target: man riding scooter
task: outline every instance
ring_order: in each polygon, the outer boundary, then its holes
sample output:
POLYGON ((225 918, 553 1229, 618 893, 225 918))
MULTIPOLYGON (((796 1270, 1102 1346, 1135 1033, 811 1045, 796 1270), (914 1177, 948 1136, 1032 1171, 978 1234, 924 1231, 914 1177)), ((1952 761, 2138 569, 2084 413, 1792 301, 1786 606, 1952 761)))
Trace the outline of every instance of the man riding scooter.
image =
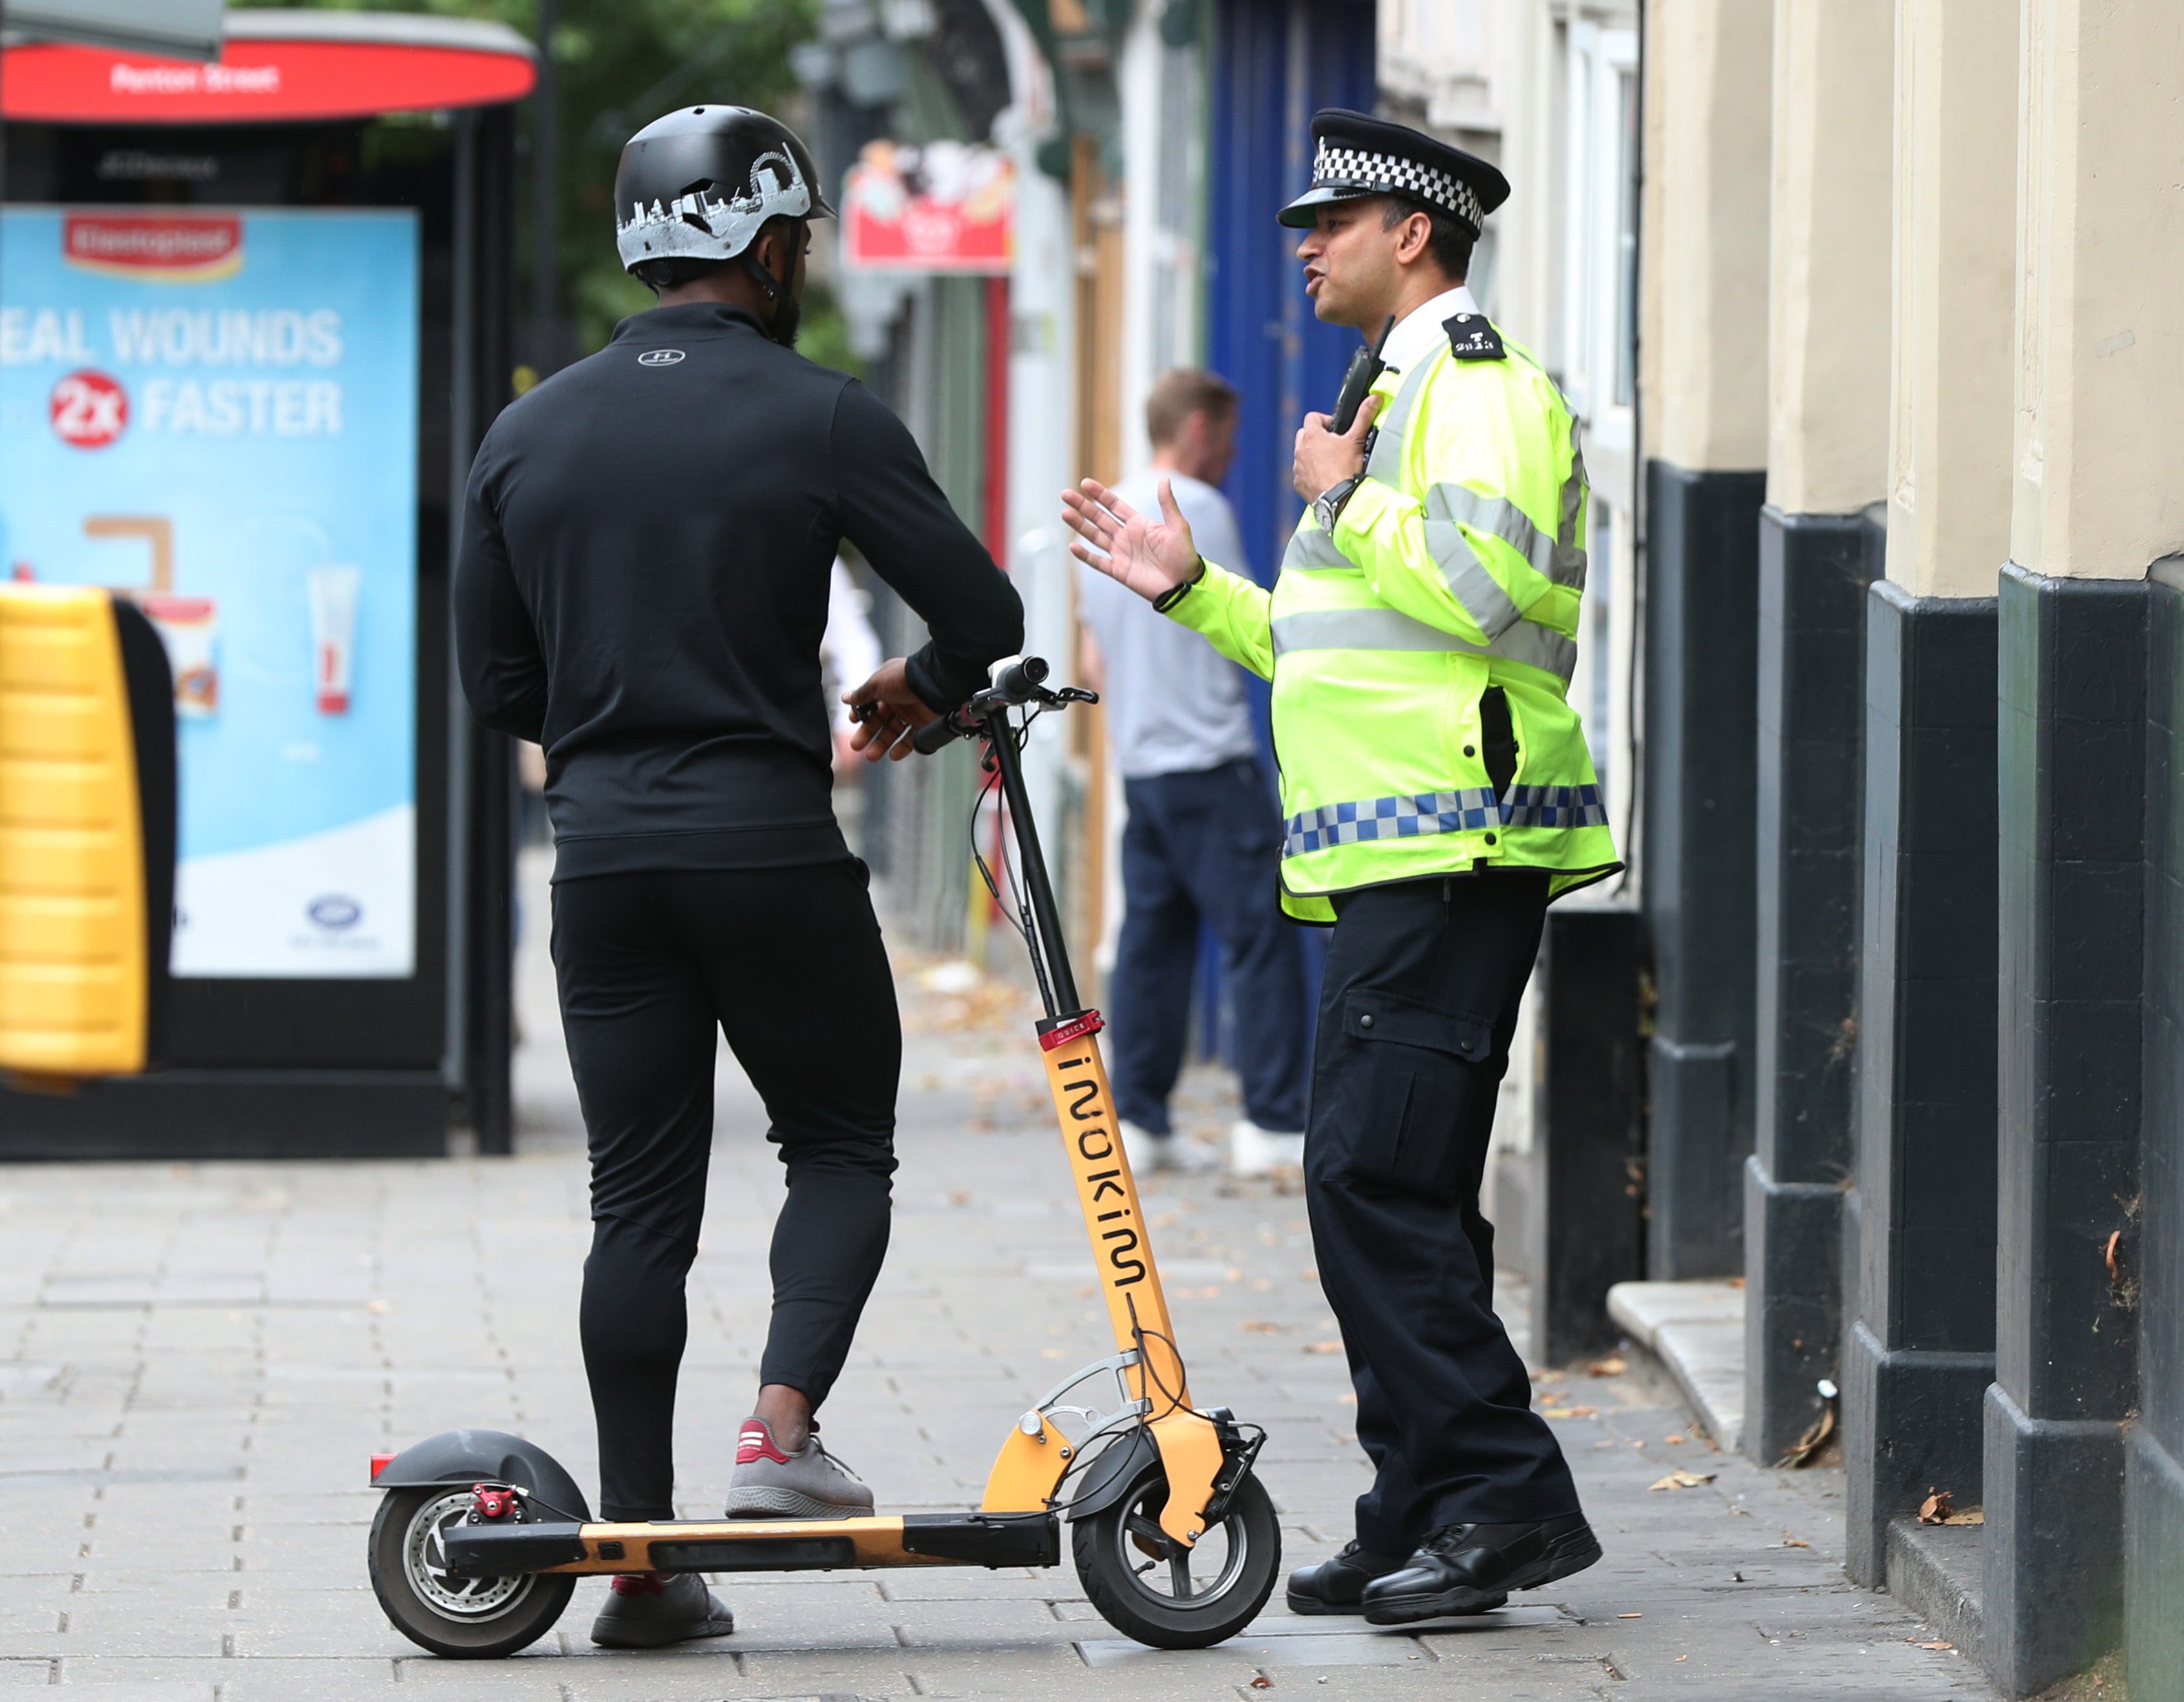
MULTIPOLYGON (((907 429, 858 383, 794 353, 811 217, 830 215, 809 152, 783 124, 745 108, 705 105, 655 120, 625 147, 614 190, 618 249, 625 267, 658 292, 659 306, 622 322, 606 348, 540 384, 500 415, 481 447, 469 485, 455 592, 456 639, 465 696, 486 725, 543 745, 554 837, 554 950, 567 1047, 588 1133, 594 1238, 585 1271, 580 1328, 598 1426, 602 1516, 612 1521, 672 1519, 674 1399, 711 1140, 716 1027, 763 1096, 788 1183, 772 1241, 773 1310, 755 1408, 740 1435, 727 1517, 846 1517, 872 1511, 872 1493, 819 1444, 815 1416, 841 1369, 887 1246, 900 1037, 891 976, 860 862, 850 855, 830 807, 831 740, 819 659, 836 545, 845 538, 925 621, 933 640, 849 693, 864 718, 855 741, 868 760, 909 754, 909 735, 984 685, 989 665, 1022 645, 1021 602, 934 483, 907 429)), ((697 1576, 619 1575, 592 1636, 607 1646, 653 1646, 730 1632, 733 1618, 697 1576)))

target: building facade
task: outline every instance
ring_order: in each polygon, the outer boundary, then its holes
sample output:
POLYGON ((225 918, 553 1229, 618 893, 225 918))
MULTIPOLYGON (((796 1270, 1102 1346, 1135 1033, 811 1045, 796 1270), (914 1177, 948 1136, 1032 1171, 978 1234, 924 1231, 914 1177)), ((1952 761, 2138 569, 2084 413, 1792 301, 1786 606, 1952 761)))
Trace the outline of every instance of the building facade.
POLYGON ((1648 1135, 1651 1275, 1747 1278, 1745 1449, 1770 1460, 1819 1419, 1840 1386, 1852 1574, 1948 1620, 2008 1694, 2033 1694, 2122 1645, 2134 1696, 2184 1697, 2184 1455, 2176 997, 2181 965, 2170 754, 2184 478, 2174 447, 2184 310, 2169 284, 2184 247, 2184 208, 2161 167, 2184 143, 2171 92, 2184 72, 2184 20, 2169 10, 2033 0, 2005 9, 1968 0, 1648 0, 1640 381, 1646 637, 1640 868, 1658 990, 1648 1135), (1913 1516, 1935 1488, 1985 1512, 1980 1527, 1936 1533, 1913 1516))

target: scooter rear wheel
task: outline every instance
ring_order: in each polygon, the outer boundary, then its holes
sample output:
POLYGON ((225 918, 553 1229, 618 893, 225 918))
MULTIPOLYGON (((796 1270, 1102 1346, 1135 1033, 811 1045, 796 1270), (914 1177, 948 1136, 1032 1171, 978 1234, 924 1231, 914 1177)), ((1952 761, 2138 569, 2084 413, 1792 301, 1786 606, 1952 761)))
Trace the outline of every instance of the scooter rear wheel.
POLYGON ((1270 1499, 1255 1476, 1240 1482, 1222 1521, 1205 1532, 1192 1549, 1174 1543, 1157 1522, 1168 1495, 1166 1475, 1157 1462, 1140 1473, 1118 1503, 1072 1524, 1072 1552, 1080 1581, 1093 1605, 1111 1625, 1130 1638, 1156 1648, 1186 1649, 1210 1647, 1237 1633, 1256 1617, 1270 1595, 1281 1563, 1279 1525, 1270 1499))
POLYGON ((390 1490, 382 1501, 370 1535, 370 1572, 376 1595, 397 1630, 432 1654, 452 1658, 496 1658, 527 1647, 553 1627, 570 1601, 577 1582, 573 1574, 519 1574, 497 1578, 472 1578, 447 1571, 443 1545, 446 1530, 468 1518, 474 1499, 469 1487, 452 1483, 390 1490))

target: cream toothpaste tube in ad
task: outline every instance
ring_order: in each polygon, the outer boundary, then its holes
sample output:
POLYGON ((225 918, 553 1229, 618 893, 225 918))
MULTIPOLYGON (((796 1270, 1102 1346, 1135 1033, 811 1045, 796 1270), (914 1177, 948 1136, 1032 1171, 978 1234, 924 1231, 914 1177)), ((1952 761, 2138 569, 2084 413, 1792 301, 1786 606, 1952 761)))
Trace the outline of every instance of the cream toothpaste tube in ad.
POLYGON ((219 681, 214 649, 217 627, 215 603, 212 598, 156 592, 140 595, 136 601, 163 639, 174 678, 176 715, 182 719, 204 720, 213 718, 218 707, 219 681))
POLYGON ((307 576, 316 704, 321 715, 344 715, 349 709, 356 606, 361 570, 354 566, 328 566, 312 570, 307 576))

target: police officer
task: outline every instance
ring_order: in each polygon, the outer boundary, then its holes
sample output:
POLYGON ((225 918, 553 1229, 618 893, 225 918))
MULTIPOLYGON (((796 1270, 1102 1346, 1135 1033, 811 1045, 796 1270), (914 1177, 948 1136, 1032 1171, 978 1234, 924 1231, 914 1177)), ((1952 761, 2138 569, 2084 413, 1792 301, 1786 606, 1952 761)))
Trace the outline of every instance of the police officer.
POLYGON ((1509 186, 1492 164, 1408 129, 1342 110, 1316 114, 1314 181, 1279 217, 1306 233, 1297 250, 1318 318, 1377 332, 1391 315, 1384 369, 1348 432, 1310 414, 1295 440, 1294 487, 1306 503, 1272 592, 1201 557, 1167 491, 1157 517, 1139 514, 1095 481, 1064 496, 1076 552, 1271 682, 1284 800, 1283 904, 1294 918, 1334 925, 1319 1014, 1305 1169, 1320 1276, 1341 1327, 1358 1403, 1357 1433, 1377 1476, 1357 1507, 1357 1538, 1334 1559, 1291 1575, 1291 1609, 1392 1623, 1480 1611, 1590 1565, 1600 1555, 1555 1438, 1531 1408, 1529 1377, 1491 1308, 1492 1235, 1477 1198, 1497 1093, 1547 903, 1618 868, 1579 715, 1568 704, 1584 577, 1587 492, 1573 414, 1536 359, 1490 324, 1464 285, 1474 242, 1509 186))
MULTIPOLYGON (((543 744, 556 845, 552 934, 565 1035, 590 1143, 593 1243, 585 1269, 580 1332, 598 1425, 602 1516, 624 1521, 674 1518, 673 1406, 711 1141, 716 1033, 724 1036, 764 1099, 788 1186, 772 1243, 773 1310, 755 1411, 741 1427, 727 1516, 833 1518, 871 1511, 872 1493, 819 1444, 813 1417, 840 1371, 887 1245, 900 1036, 889 966, 864 882, 830 807, 832 743, 819 659, 837 544, 846 538, 925 620, 933 641, 848 693, 868 709, 853 740, 868 759, 909 752, 908 732, 961 701, 1022 638, 1019 598, 938 489, 906 428, 859 384, 794 352, 810 220, 830 213, 801 141, 766 114, 716 104, 669 114, 630 140, 616 178, 616 242, 624 267, 658 292, 660 306, 623 321, 605 348, 541 384, 501 414, 480 448, 468 492, 454 607, 463 687, 485 724, 543 744)), ((733 1621, 698 1577, 619 1576, 592 1635, 608 1646, 652 1646, 727 1632, 733 1621)))

